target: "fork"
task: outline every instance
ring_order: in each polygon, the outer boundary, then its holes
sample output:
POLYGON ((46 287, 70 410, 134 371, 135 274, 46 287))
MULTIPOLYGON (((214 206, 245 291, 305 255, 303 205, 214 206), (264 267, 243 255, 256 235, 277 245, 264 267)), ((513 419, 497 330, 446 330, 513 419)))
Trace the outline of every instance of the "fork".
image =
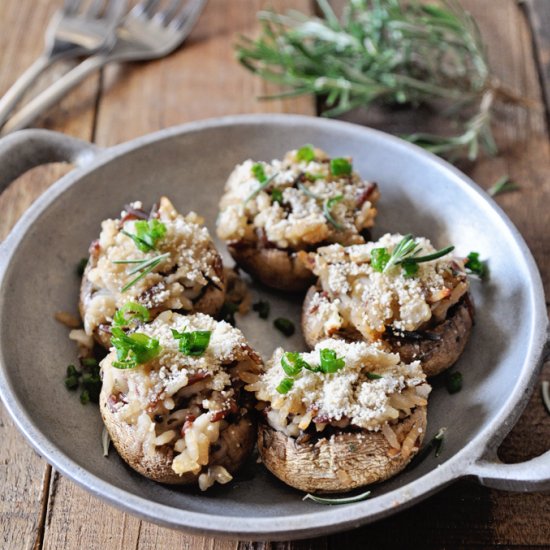
POLYGON ((45 34, 45 44, 43 52, 25 72, 18 79, 0 100, 0 127, 8 118, 12 110, 35 81, 48 67, 60 60, 95 54, 103 48, 113 44, 115 37, 115 29, 126 10, 126 0, 107 0, 107 6, 103 0, 92 0, 87 9, 83 8, 84 0, 65 0, 63 8, 56 12, 52 17, 45 34))
POLYGON ((63 96, 92 72, 111 62, 131 61, 157 59, 170 53, 182 43, 191 31, 206 4, 206 0, 172 0, 165 10, 157 10, 158 0, 142 0, 125 16, 116 32, 116 42, 110 51, 99 53, 88 58, 66 74, 27 104, 6 123, 0 132, 0 136, 26 127, 41 113, 52 106, 63 96))

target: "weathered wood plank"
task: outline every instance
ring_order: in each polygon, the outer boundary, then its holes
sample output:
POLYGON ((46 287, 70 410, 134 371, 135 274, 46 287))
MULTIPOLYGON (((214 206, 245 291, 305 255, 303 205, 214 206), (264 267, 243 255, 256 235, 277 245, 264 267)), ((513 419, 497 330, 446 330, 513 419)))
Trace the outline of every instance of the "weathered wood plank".
MULTIPOLYGON (((30 448, 16 428, 2 405, 0 405, 0 510, 0 548, 40 548, 42 539, 43 525, 51 468, 30 448)), ((58 0, 41 0, 37 2, 0 2, 0 95, 4 92, 41 51, 45 23, 59 5, 58 0)), ((87 81, 38 122, 37 126, 52 128, 86 139, 92 138, 94 110, 93 103, 98 91, 98 76, 87 81), (64 114, 68 112, 72 113, 70 119, 64 114)), ((18 179, 0 198, 0 239, 4 238, 25 209, 53 182, 70 169, 66 166, 53 165, 35 169, 30 173, 18 179)), ((51 82, 66 68, 62 64, 43 79, 39 87, 51 82)))

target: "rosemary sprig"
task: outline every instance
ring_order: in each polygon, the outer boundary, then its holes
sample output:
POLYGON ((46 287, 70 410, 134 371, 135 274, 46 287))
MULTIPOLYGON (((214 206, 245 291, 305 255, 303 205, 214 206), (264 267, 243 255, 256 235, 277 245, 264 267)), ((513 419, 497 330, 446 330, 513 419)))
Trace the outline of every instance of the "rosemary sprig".
POLYGON ((244 200, 244 204, 248 203, 248 202, 254 198, 265 188, 273 181, 278 174, 279 173, 274 173, 271 177, 267 178, 260 182, 259 186, 253 191, 250 193, 248 197, 244 200))
POLYGON ((409 140, 440 154, 466 150, 470 158, 476 158, 480 144, 492 153, 496 148, 490 129, 491 108, 495 98, 501 90, 490 74, 484 46, 474 19, 460 5, 457 0, 435 0, 430 5, 418 0, 348 0, 339 19, 326 0, 316 0, 322 16, 314 17, 295 11, 279 14, 272 11, 259 11, 258 16, 263 31, 256 40, 242 36, 236 47, 237 58, 244 67, 266 80, 282 85, 284 91, 270 98, 315 94, 324 98, 327 108, 323 115, 336 116, 357 107, 369 107, 374 104, 412 104, 448 102, 454 107, 446 113, 458 120, 460 131, 456 136, 442 136, 420 133, 409 136, 409 140))
POLYGON ((138 273, 140 274, 122 287, 121 292, 125 292, 157 267, 161 263, 169 257, 170 253, 164 253, 151 258, 147 258, 140 260, 138 259, 122 260, 113 261, 114 264, 133 264, 137 265, 126 274, 131 275, 138 273))
POLYGON ((493 197, 498 195, 504 193, 515 191, 521 189, 516 183, 512 181, 508 175, 503 175, 488 189, 488 193, 493 197))
POLYGON ((351 497, 335 498, 321 497, 308 493, 303 497, 303 501, 307 500, 311 500, 319 504, 332 505, 338 505, 349 504, 357 502, 368 499, 371 495, 371 491, 367 491, 365 492, 351 497))

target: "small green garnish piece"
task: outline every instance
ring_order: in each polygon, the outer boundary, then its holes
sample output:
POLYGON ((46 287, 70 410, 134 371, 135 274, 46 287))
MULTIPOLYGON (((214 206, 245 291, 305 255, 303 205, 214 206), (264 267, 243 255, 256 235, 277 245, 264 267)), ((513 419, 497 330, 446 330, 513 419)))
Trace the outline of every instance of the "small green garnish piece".
POLYGON ((202 331, 182 332, 172 329, 172 334, 175 340, 179 340, 179 351, 188 356, 200 356, 204 354, 209 344, 211 336, 211 331, 202 331))
POLYGON ((281 365, 286 375, 290 377, 295 377, 299 375, 304 367, 309 370, 315 370, 302 358, 298 352, 285 352, 281 358, 281 365))
POLYGON ((384 377, 380 375, 375 373, 369 372, 367 372, 366 375, 368 379, 373 380, 381 379, 384 377))
POLYGON ((276 388, 276 391, 281 394, 285 394, 289 392, 292 389, 294 382, 291 378, 284 378, 279 384, 276 388))
POLYGON ((235 314, 238 310, 239 305, 232 302, 225 301, 220 312, 220 320, 227 322, 233 326, 235 326, 236 322, 235 318, 235 314))
POLYGON ((146 363, 158 355, 162 349, 158 340, 150 337, 145 334, 136 332, 137 333, 126 334, 120 327, 112 327, 111 332, 112 332, 111 343, 115 348, 118 360, 112 363, 115 368, 124 369, 131 369, 137 367, 137 365, 146 363))
POLYGON ((90 396, 88 391, 87 390, 83 390, 80 395, 80 401, 82 405, 85 405, 89 403, 90 401, 90 396))
MULTIPOLYGON (((244 205, 247 203, 254 198, 265 188, 274 180, 278 173, 273 174, 270 178, 265 178, 265 172, 264 175, 264 179, 260 180, 257 176, 258 181, 260 181, 260 185, 253 191, 250 194, 244 201, 244 205)), ((263 166, 262 168, 262 174, 263 172, 263 166)))
POLYGON ((548 413, 549 415, 550 413, 550 384, 547 380, 543 380, 545 381, 542 381, 541 390, 543 402, 548 413))
POLYGON ((330 160, 330 170, 331 174, 335 176, 348 175, 352 175, 352 165, 347 159, 343 158, 335 158, 330 160))
POLYGON ((512 181, 508 175, 503 175, 488 189, 488 193, 493 197, 504 193, 516 191, 520 189, 518 185, 512 181))
POLYGON ((331 211, 335 204, 336 204, 343 200, 343 195, 339 195, 329 199, 326 199, 323 205, 323 213, 325 217, 330 224, 334 226, 338 230, 342 230, 344 227, 335 220, 332 215, 331 211))
POLYGON ((334 373, 342 369, 345 365, 345 361, 343 358, 339 358, 334 350, 329 349, 325 348, 320 350, 320 365, 319 370, 326 374, 334 373))
POLYGON ((287 337, 289 337, 293 335, 295 331, 295 326, 293 322, 285 318, 276 318, 273 323, 275 328, 277 329, 287 337))
POLYGON ((147 252, 156 249, 157 242, 165 236, 167 229, 165 224, 156 219, 150 220, 139 220, 134 222, 135 234, 131 234, 124 230, 120 232, 132 239, 139 250, 143 252, 147 252))
POLYGON ((137 266, 128 271, 128 275, 139 273, 136 277, 126 284, 121 290, 122 294, 125 292, 140 280, 155 269, 156 267, 170 256, 168 252, 151 258, 124 260, 116 260, 111 263, 117 264, 134 264, 137 266))
POLYGON ((367 499, 371 496, 371 491, 367 491, 358 495, 350 497, 336 498, 319 497, 309 493, 304 496, 302 500, 311 500, 316 503, 320 504, 329 505, 339 505, 350 504, 362 501, 367 499))
POLYGON ((277 188, 274 188, 271 193, 271 198, 273 203, 278 202, 276 203, 282 204, 283 200, 283 194, 281 190, 277 188))
POLYGON ((260 318, 265 319, 269 318, 270 308, 270 303, 267 301, 263 300, 259 300, 259 301, 253 304, 252 307, 254 311, 258 312, 260 318))
POLYGON ((310 162, 315 160, 315 152, 313 146, 308 144, 309 145, 305 145, 298 150, 296 154, 296 159, 298 162, 302 161, 306 162, 310 162))
POLYGON ((468 273, 478 276, 482 280, 488 276, 489 272, 487 262, 479 259, 479 252, 470 252, 467 257, 465 262, 465 266, 468 273))
POLYGON ((304 175, 306 179, 313 182, 317 180, 324 179, 326 178, 326 176, 322 174, 313 174, 309 172, 306 172, 304 175))
POLYGON ((89 400, 95 403, 99 403, 99 397, 101 389, 102 382, 99 373, 99 367, 92 372, 83 374, 82 379, 82 383, 83 391, 87 393, 89 400))
POLYGON ((87 358, 82 358, 80 361, 83 366, 86 367, 90 368, 94 368, 98 367, 98 360, 92 357, 85 357, 87 358))
POLYGON ((135 322, 148 322, 150 318, 148 309, 142 305, 135 302, 127 302, 123 307, 116 311, 113 317, 113 321, 112 326, 123 328, 128 328, 135 322))
POLYGON ((445 382, 447 390, 449 394, 453 394, 457 393, 462 390, 462 386, 463 378, 461 373, 457 371, 453 372, 447 372, 445 382))
POLYGON ((435 260, 444 256, 455 249, 453 245, 439 250, 433 253, 423 256, 418 255, 422 249, 415 239, 412 234, 407 234, 402 239, 395 247, 390 255, 386 248, 376 248, 371 251, 371 265, 375 271, 386 273, 394 266, 400 265, 406 277, 414 277, 418 272, 418 264, 421 263, 435 260))
POLYGON ((82 277, 88 263, 88 258, 82 258, 79 262, 76 269, 77 273, 78 276, 82 277))
POLYGON ((413 468, 428 457, 432 450, 435 450, 435 456, 438 457, 441 453, 443 445, 445 435, 447 428, 442 426, 436 434, 427 444, 423 446, 419 453, 415 456, 407 468, 409 469, 413 468))
POLYGON ((77 389, 79 385, 79 379, 83 374, 77 370, 75 366, 71 364, 67 366, 66 377, 64 383, 67 389, 72 391, 77 389))
POLYGON ((260 163, 255 163, 252 167, 251 171, 253 176, 261 183, 264 183, 267 179, 263 165, 260 163))

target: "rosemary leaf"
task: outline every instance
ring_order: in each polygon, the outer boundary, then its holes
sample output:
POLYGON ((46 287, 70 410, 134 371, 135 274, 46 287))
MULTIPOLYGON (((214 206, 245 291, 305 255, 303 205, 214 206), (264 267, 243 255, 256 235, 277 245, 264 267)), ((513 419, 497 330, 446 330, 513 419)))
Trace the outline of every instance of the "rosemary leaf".
POLYGON ((488 193, 493 197, 503 193, 511 192, 521 189, 518 185, 512 181, 508 175, 503 175, 488 189, 488 193))
POLYGON ((304 496, 302 500, 311 500, 319 504, 332 505, 339 505, 355 503, 369 498, 371 494, 371 491, 367 491, 358 495, 349 497, 337 498, 318 497, 309 493, 304 496))

